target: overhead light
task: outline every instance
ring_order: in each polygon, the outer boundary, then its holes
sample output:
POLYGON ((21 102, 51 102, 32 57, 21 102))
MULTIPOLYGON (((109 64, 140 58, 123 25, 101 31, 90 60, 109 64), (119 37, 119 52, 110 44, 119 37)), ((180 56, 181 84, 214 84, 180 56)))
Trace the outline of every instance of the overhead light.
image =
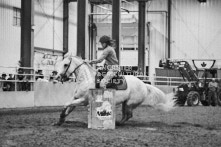
POLYGON ((207 0, 197 0, 201 3, 206 3, 207 0))

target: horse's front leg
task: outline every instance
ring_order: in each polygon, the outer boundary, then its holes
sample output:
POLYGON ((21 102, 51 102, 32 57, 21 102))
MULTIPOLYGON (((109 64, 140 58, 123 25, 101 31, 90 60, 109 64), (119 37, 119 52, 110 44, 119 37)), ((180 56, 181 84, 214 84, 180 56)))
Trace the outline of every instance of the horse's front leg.
POLYGON ((74 108, 84 102, 86 100, 83 98, 78 98, 80 99, 75 99, 70 102, 71 103, 66 104, 60 115, 59 121, 56 123, 52 125, 58 126, 62 125, 65 121, 65 119, 74 109, 74 108))
POLYGON ((58 126, 62 125, 65 121, 65 118, 73 111, 75 107, 73 106, 65 106, 62 110, 61 114, 60 115, 59 121, 53 124, 53 125, 58 126))

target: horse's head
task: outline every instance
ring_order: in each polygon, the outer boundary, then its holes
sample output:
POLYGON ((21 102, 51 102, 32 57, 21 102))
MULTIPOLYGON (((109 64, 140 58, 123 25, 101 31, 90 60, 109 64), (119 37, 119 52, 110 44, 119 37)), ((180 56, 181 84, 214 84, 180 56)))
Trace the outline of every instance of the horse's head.
POLYGON ((64 80, 65 78, 69 78, 71 74, 75 72, 84 62, 80 57, 76 57, 75 55, 75 57, 70 55, 65 55, 63 60, 59 62, 56 64, 56 68, 57 72, 58 72, 56 77, 54 78, 57 79, 61 78, 61 80, 64 80))

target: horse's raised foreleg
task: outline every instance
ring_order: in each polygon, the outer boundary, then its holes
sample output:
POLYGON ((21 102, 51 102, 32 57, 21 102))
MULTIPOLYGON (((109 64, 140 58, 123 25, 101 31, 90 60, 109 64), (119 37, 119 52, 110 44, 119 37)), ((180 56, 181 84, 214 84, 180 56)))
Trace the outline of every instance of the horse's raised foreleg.
POLYGON ((63 124, 65 122, 65 118, 73 111, 75 107, 85 101, 85 99, 83 98, 79 99, 77 99, 71 100, 73 101, 67 104, 66 105, 64 109, 62 111, 60 115, 59 121, 53 125, 59 126, 63 124))
POLYGON ((59 126, 61 125, 65 122, 65 118, 74 110, 75 106, 65 106, 65 109, 64 107, 60 115, 59 121, 53 125, 59 126))

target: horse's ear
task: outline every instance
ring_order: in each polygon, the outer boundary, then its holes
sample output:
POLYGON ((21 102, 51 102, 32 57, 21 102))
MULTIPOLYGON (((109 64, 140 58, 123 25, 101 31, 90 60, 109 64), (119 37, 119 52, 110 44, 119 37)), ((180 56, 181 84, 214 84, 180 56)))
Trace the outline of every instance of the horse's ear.
POLYGON ((65 58, 71 58, 72 54, 72 53, 69 52, 65 54, 64 57, 65 58))

